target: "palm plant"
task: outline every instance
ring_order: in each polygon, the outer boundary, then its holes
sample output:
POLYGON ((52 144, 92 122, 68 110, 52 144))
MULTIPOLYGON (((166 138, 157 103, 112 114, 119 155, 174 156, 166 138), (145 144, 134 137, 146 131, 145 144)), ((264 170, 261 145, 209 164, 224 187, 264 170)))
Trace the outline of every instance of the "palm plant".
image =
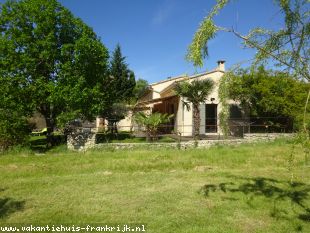
POLYGON ((168 123, 173 115, 159 113, 157 112, 151 114, 147 114, 143 112, 137 112, 134 117, 134 121, 135 120, 137 124, 144 126, 146 130, 146 134, 147 138, 148 141, 153 140, 157 140, 158 136, 158 129, 160 125, 160 124, 167 123, 168 123))
POLYGON ((199 105, 207 100, 208 95, 210 94, 214 87, 214 82, 209 79, 205 79, 207 80, 198 81, 200 80, 195 80, 191 82, 180 82, 176 84, 175 91, 177 95, 184 98, 183 102, 189 111, 190 107, 190 103, 192 103, 193 107, 194 129, 194 136, 196 141, 199 137, 200 119, 200 112, 199 105))

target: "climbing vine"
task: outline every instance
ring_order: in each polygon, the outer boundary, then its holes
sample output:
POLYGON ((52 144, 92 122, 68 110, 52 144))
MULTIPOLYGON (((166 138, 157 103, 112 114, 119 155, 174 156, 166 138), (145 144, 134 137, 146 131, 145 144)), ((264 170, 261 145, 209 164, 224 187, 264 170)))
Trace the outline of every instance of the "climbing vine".
POLYGON ((187 60, 193 62, 195 66, 199 66, 202 67, 203 65, 203 58, 208 56, 208 48, 207 43, 216 36, 217 32, 222 28, 217 27, 214 23, 213 19, 228 2, 230 0, 217 0, 217 4, 213 7, 209 13, 204 19, 200 25, 199 29, 197 31, 194 36, 191 44, 188 48, 188 51, 186 56, 187 60))
POLYGON ((228 102, 229 96, 229 82, 232 76, 232 73, 230 72, 226 72, 223 76, 220 81, 218 93, 219 94, 219 98, 221 105, 221 111, 219 114, 219 119, 220 127, 222 131, 225 138, 229 135, 229 126, 228 122, 229 118, 229 106, 228 102))

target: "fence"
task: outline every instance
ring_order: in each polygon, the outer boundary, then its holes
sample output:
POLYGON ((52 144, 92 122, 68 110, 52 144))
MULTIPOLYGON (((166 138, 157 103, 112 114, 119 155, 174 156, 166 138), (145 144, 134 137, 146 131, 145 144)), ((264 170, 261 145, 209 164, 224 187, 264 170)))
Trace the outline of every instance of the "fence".
MULTIPOLYGON (((251 142, 261 140, 269 140, 277 138, 277 137, 292 136, 292 134, 282 134, 285 133, 291 133, 293 128, 289 119, 279 118, 266 118, 254 118, 240 119, 229 119, 229 140, 222 140, 224 137, 218 124, 202 124, 199 126, 200 132, 200 139, 204 140, 193 141, 193 124, 184 125, 186 124, 163 124, 158 127, 157 134, 149 135, 148 139, 157 142, 152 144, 162 147, 164 146, 160 143, 169 142, 174 147, 178 146, 186 148, 197 144, 200 147, 206 147, 214 144, 215 143, 228 143, 226 142, 236 143, 251 142)), ((83 124, 73 128, 71 132, 67 137, 67 144, 69 149, 82 150, 89 148, 95 148, 96 144, 116 143, 116 147, 126 148, 126 147, 123 142, 130 142, 129 147, 138 142, 146 142, 145 138, 147 134, 145 127, 137 125, 132 125, 116 124, 105 124, 104 127, 96 128, 94 124, 83 124)), ((217 120, 213 122, 218 122, 217 120)))
MULTIPOLYGON (((229 135, 232 137, 242 137, 246 133, 289 133, 293 132, 293 123, 291 119, 282 117, 252 117, 250 118, 230 118, 228 122, 229 130, 229 135)), ((160 136, 165 135, 177 135, 183 137, 192 137, 194 130, 194 124, 161 124, 158 128, 158 133, 160 136)), ((130 125, 125 125, 120 122, 113 125, 106 125, 102 131, 114 133, 125 132, 132 132, 136 136, 141 137, 145 136, 145 127, 136 124, 130 125)), ((205 122, 214 122, 214 124, 202 124, 198 127, 201 135, 206 137, 221 138, 222 133, 218 118, 207 118, 205 122)))

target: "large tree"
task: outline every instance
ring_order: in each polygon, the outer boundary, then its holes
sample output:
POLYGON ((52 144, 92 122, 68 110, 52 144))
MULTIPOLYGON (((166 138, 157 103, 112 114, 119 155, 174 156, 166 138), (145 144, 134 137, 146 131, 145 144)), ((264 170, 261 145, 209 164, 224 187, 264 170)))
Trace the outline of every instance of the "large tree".
POLYGON ((228 85, 229 98, 238 101, 244 109, 250 109, 249 116, 269 117, 271 122, 276 123, 279 118, 288 118, 294 120, 295 127, 299 127, 301 122, 302 116, 301 112, 302 112, 304 105, 303 101, 307 96, 307 91, 309 88, 309 84, 293 78, 287 73, 276 71, 266 70, 262 65, 256 70, 246 70, 242 69, 234 72, 229 80, 228 85))
POLYGON ((121 50, 121 48, 119 44, 117 44, 117 45, 111 56, 110 69, 111 83, 114 88, 113 89, 114 100, 117 102, 128 102, 128 101, 132 96, 133 98, 133 91, 136 85, 134 72, 129 69, 128 65, 125 61, 126 57, 123 57, 121 50))
POLYGON ((134 96, 133 91, 136 85, 134 72, 129 69, 127 63, 125 62, 126 58, 122 54, 121 48, 118 43, 111 57, 109 71, 109 85, 112 87, 110 93, 110 102, 109 107, 104 110, 100 115, 108 119, 109 127, 112 133, 117 131, 117 122, 124 118, 126 114, 125 113, 129 107, 127 105, 129 104, 134 96))
POLYGON ((196 141, 199 137, 200 121, 200 107, 199 109, 200 104, 205 102, 210 94, 214 87, 214 82, 209 79, 208 79, 200 81, 201 80, 195 80, 191 82, 178 82, 176 85, 175 90, 176 94, 183 98, 183 102, 189 110, 191 103, 192 105, 193 110, 194 126, 194 133, 195 139, 196 141))
MULTIPOLYGON (((278 30, 272 30, 264 28, 254 28, 246 34, 242 34, 233 27, 229 28, 221 25, 215 25, 214 18, 231 0, 218 0, 217 3, 209 13, 203 20, 200 26, 194 36, 191 44, 188 50, 187 58, 197 66, 202 66, 204 58, 208 56, 208 42, 215 37, 221 32, 226 32, 231 33, 242 40, 245 47, 255 49, 257 52, 253 60, 255 65, 266 61, 271 62, 289 72, 299 78, 310 81, 310 51, 309 47, 310 41, 310 23, 309 0, 278 0, 274 1, 279 10, 284 22, 278 30)), ((310 95, 310 90, 308 90, 308 95, 304 102, 306 103, 304 109, 304 120, 306 117, 306 110, 310 95)), ((306 123, 303 127, 306 128, 306 123)))
POLYGON ((138 99, 142 97, 145 93, 148 88, 149 85, 147 80, 142 79, 138 79, 136 82, 135 86, 133 90, 133 94, 132 101, 134 102, 138 101, 138 99))
POLYGON ((13 106, 12 101, 16 102, 15 106, 23 105, 18 109, 22 109, 24 114, 30 114, 34 111, 38 111, 44 116, 48 130, 48 135, 51 134, 57 121, 65 121, 79 117, 91 118, 109 105, 109 97, 107 87, 108 51, 90 27, 83 23, 80 19, 75 17, 55 0, 22 0, 18 1, 8 1, 0 6, 0 84, 9 88, 1 88, 1 109, 5 110, 13 106), (9 96, 11 98, 3 98, 9 96))

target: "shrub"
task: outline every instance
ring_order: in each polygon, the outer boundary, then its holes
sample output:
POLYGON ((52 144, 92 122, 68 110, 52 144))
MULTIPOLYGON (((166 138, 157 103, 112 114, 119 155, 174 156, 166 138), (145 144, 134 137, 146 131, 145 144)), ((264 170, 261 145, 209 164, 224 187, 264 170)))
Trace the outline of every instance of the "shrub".
POLYGON ((26 117, 22 116, 16 111, 2 110, 0 108, 0 151, 3 151, 15 145, 23 145, 27 143, 31 130, 26 117))
POLYGON ((142 112, 138 112, 134 117, 135 120, 138 124, 143 126, 144 127, 145 127, 147 139, 149 141, 157 140, 158 138, 158 128, 161 124, 168 123, 173 116, 174 115, 162 114, 157 112, 150 114, 146 114, 142 112))

